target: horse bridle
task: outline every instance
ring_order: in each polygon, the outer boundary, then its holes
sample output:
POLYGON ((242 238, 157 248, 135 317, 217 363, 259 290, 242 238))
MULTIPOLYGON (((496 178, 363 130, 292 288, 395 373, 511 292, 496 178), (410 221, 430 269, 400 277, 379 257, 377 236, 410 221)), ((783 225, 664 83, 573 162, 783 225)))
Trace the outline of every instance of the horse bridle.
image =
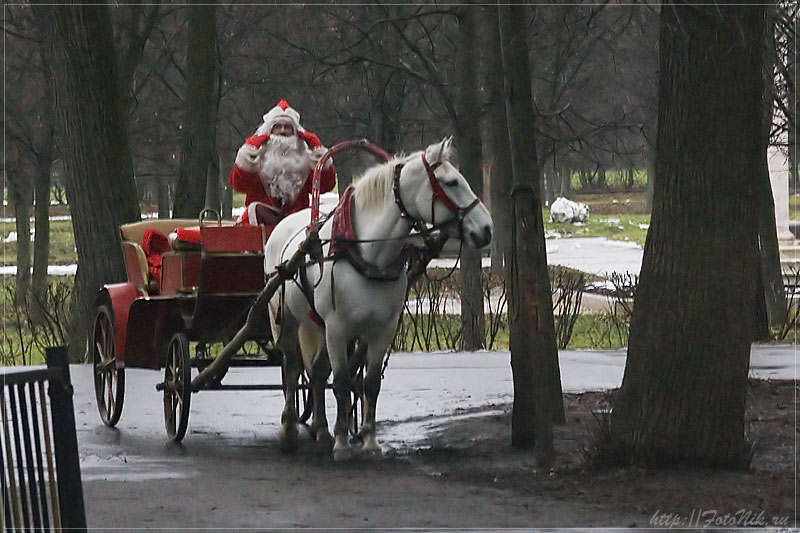
POLYGON ((459 234, 463 239, 463 221, 467 214, 481 202, 478 197, 466 207, 460 207, 446 193, 436 178, 435 170, 442 165, 441 161, 430 165, 427 161, 425 154, 421 154, 422 161, 427 173, 428 180, 432 190, 431 205, 431 220, 432 228, 428 228, 425 222, 412 216, 408 211, 401 198, 399 183, 403 164, 398 164, 394 170, 393 189, 395 202, 401 214, 401 218, 407 219, 421 234, 426 235, 437 227, 435 219, 435 203, 438 199, 456 218, 459 230, 459 234))

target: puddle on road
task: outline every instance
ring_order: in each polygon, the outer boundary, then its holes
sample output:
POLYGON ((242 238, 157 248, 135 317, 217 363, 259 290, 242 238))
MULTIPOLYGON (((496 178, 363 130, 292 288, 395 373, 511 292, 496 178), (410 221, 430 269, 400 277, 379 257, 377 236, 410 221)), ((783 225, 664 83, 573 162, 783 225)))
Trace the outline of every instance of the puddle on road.
POLYGON ((198 471, 185 468, 186 462, 172 457, 167 461, 127 455, 108 457, 91 456, 81 458, 81 472, 83 481, 122 481, 139 482, 170 479, 187 479, 199 475, 198 471))
POLYGON ((472 418, 496 415, 505 413, 500 409, 484 410, 475 412, 431 417, 426 417, 420 420, 413 420, 385 422, 378 427, 378 437, 384 446, 396 453, 401 454, 408 453, 411 449, 416 450, 430 448, 430 438, 432 434, 451 423, 472 418))

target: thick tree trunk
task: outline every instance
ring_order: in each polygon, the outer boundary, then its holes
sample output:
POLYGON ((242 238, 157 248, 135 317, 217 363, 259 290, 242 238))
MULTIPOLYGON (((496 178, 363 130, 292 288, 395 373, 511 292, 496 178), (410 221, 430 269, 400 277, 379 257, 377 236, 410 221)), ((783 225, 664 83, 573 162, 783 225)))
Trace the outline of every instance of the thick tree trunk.
POLYGON ((118 189, 121 179, 129 169, 130 154, 124 155, 128 145, 121 119, 114 65, 114 52, 107 6, 36 6, 36 13, 43 30, 47 60, 52 72, 51 80, 59 126, 67 199, 70 206, 79 266, 73 296, 72 314, 70 320, 70 357, 72 361, 83 360, 91 310, 96 293, 104 283, 121 281, 126 279, 118 225, 132 215, 123 205, 118 189))
POLYGON ((511 255, 507 263, 507 278, 510 282, 509 303, 510 345, 514 387, 514 398, 512 420, 512 444, 521 447, 535 447, 541 464, 550 464, 554 457, 552 421, 564 419, 563 404, 544 237, 541 194, 541 180, 535 147, 535 119, 532 102, 525 29, 527 17, 523 6, 498 6, 500 36, 504 69, 506 73, 506 107, 514 183, 511 199, 512 220, 511 255))
POLYGON ((764 157, 760 140, 761 109, 764 7, 722 6, 690 6, 669 4, 661 9, 659 116, 657 142, 657 164, 653 214, 634 305, 626 369, 611 420, 612 439, 621 460, 657 464, 685 462, 707 465, 741 465, 748 459, 744 439, 744 409, 751 343, 762 326, 758 314, 763 293, 759 265, 756 203, 760 160, 764 157))
POLYGON ((194 5, 189 7, 188 26, 185 108, 183 139, 178 182, 176 186, 172 216, 176 218, 184 217, 189 218, 197 217, 204 207, 205 203, 204 198, 209 170, 214 156, 214 142, 216 118, 216 99, 214 89, 216 77, 216 5, 194 5))
MULTIPOLYGON (((480 12, 477 6, 466 5, 458 9, 459 31, 459 50, 457 58, 457 68, 459 75, 457 142, 460 161, 460 170, 478 196, 482 196, 483 184, 481 162, 481 148, 479 131, 474 121, 481 114, 478 99, 479 81, 477 77, 477 18, 480 12)), ((483 284, 481 272, 481 252, 464 246, 461 257, 459 290, 461 303, 462 337, 463 349, 472 351, 485 348, 485 321, 483 303, 484 299, 483 284)))

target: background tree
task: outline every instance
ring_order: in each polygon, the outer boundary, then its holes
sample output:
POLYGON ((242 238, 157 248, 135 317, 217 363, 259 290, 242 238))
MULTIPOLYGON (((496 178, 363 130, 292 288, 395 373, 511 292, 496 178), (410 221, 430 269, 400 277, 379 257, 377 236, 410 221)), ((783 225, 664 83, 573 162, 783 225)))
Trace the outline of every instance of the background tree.
MULTIPOLYGON (((173 207, 173 218, 196 218, 204 207, 208 180, 212 180, 213 185, 219 178, 216 169, 215 137, 216 113, 218 100, 215 92, 216 74, 216 5, 194 5, 189 8, 187 24, 188 29, 185 96, 185 108, 181 162, 173 207)), ((219 204, 215 208, 219 212, 219 204)))
MULTIPOLYGON (((479 127, 481 110, 478 97, 480 78, 478 74, 479 45, 477 28, 480 11, 477 6, 467 4, 457 8, 456 15, 458 22, 458 42, 456 64, 458 79, 458 92, 456 100, 456 139, 459 152, 459 169, 478 196, 483 198, 483 172, 481 162, 481 137, 479 127)), ((462 247, 460 261, 460 288, 462 344, 464 349, 474 351, 485 347, 484 293, 481 272, 482 255, 480 251, 469 247, 462 247)))
POLYGON ((514 386, 514 397, 512 417, 512 444, 521 447, 536 447, 539 462, 546 465, 552 462, 554 454, 551 425, 554 420, 563 420, 563 404, 545 246, 542 213, 541 183, 535 146, 535 121, 531 96, 524 6, 500 5, 498 9, 499 30, 506 87, 506 110, 514 183, 511 196, 512 232, 510 239, 511 254, 506 266, 507 278, 510 283, 509 306, 510 347, 514 386))
POLYGON ((485 115, 488 126, 483 130, 489 133, 483 137, 484 147, 484 157, 488 159, 489 177, 489 204, 494 226, 494 231, 491 252, 492 271, 502 272, 510 252, 509 238, 512 233, 511 226, 513 222, 510 210, 505 208, 510 197, 513 179, 510 148, 506 140, 508 136, 508 127, 505 111, 505 93, 503 81, 504 75, 500 39, 497 23, 497 6, 490 6, 480 18, 481 35, 484 40, 483 68, 486 74, 486 91, 488 98, 485 115))
POLYGON ((13 208, 15 219, 15 229, 17 233, 17 252, 16 293, 17 305, 25 302, 31 283, 31 229, 29 216, 32 203, 32 185, 33 176, 25 170, 29 167, 20 146, 17 142, 7 154, 6 169, 7 174, 13 178, 7 180, 7 190, 9 201, 13 208))
POLYGON ((669 2, 661 10, 659 99, 657 171, 652 219, 646 243, 631 325, 628 356, 622 385, 615 403, 611 423, 612 439, 621 460, 660 464, 682 461, 710 465, 741 465, 748 459, 744 439, 745 396, 751 342, 763 331, 764 321, 756 216, 757 178, 763 153, 759 139, 762 120, 764 7, 735 5, 691 6, 669 2))
POLYGON ((17 298, 24 298, 29 285, 40 300, 46 288, 49 250, 49 214, 51 175, 53 164, 57 154, 54 145, 54 123, 52 95, 49 90, 47 69, 42 58, 42 41, 29 9, 10 13, 6 20, 6 55, 12 59, 6 62, 6 83, 13 86, 14 90, 7 91, 5 119, 3 123, 7 138, 15 148, 8 153, 16 156, 10 172, 6 174, 9 184, 10 199, 14 201, 17 230, 17 298), (33 241, 33 276, 30 272, 30 251, 31 245, 29 216, 31 197, 35 203, 34 216, 35 237, 33 241))
POLYGON ((70 330, 70 356, 72 360, 83 360, 90 315, 95 294, 104 283, 124 280, 125 274, 118 226, 139 209, 137 202, 134 209, 125 209, 114 190, 125 179, 132 179, 127 139, 118 96, 114 52, 107 6, 60 6, 35 6, 46 45, 45 52, 46 61, 52 71, 51 81, 61 136, 59 142, 64 163, 67 198, 71 207, 73 227, 79 264, 75 282, 70 330))
MULTIPOLYGON (((758 183, 756 200, 758 207, 757 212, 760 253, 766 310, 770 324, 778 329, 787 322, 788 315, 787 301, 784 287, 777 233, 775 207, 767 158, 773 126, 773 117, 775 113, 775 103, 780 101, 776 94, 777 86, 775 82, 776 72, 780 72, 776 64, 777 36, 776 25, 778 6, 771 5, 766 20, 765 42, 762 51, 764 55, 763 83, 764 91, 762 105, 761 149, 764 155, 760 164, 758 174, 754 178, 758 183)), ((763 333, 766 339, 770 338, 768 329, 763 333)))

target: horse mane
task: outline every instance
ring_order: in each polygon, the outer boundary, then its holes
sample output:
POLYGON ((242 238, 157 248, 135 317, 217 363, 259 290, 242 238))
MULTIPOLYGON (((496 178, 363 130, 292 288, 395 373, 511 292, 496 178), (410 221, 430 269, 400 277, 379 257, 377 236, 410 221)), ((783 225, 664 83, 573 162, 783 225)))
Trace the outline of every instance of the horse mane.
POLYGON ((376 210, 384 206, 392 193, 395 167, 399 164, 404 164, 414 156, 422 152, 416 152, 407 156, 402 154, 395 156, 387 162, 376 165, 367 169, 362 177, 354 183, 354 199, 358 208, 362 210, 376 210))

